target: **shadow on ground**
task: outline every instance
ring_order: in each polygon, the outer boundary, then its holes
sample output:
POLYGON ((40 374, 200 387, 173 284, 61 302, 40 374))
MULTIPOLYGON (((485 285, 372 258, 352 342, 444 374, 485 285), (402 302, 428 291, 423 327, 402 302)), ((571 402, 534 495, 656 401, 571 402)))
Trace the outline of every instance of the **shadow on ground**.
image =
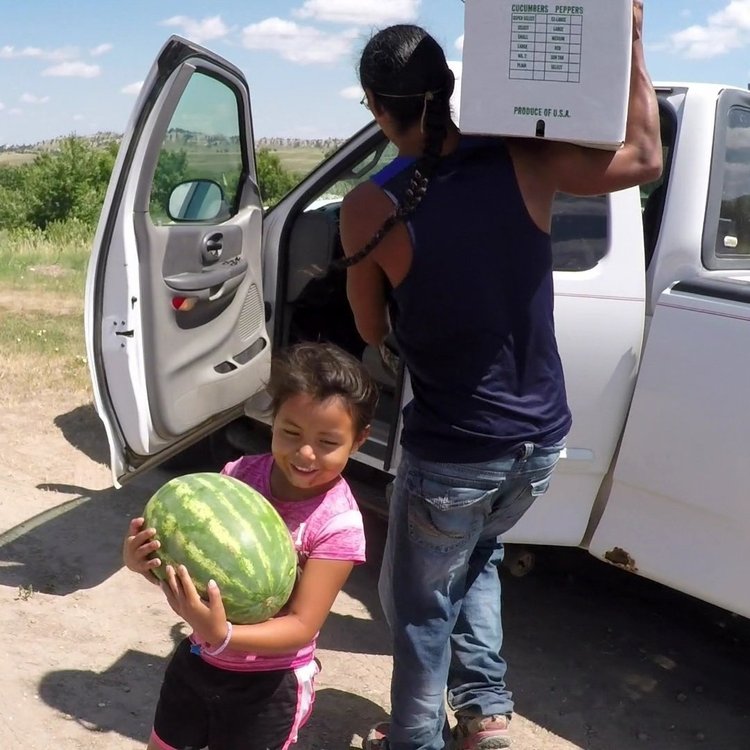
MULTIPOLYGON (((508 684, 513 691, 518 715, 585 750, 631 750, 634 746, 664 750, 710 747, 714 750, 748 750, 750 746, 750 706, 745 685, 750 668, 750 622, 649 581, 611 567, 578 550, 538 548, 536 570, 522 579, 503 571, 506 644, 504 654, 509 663, 508 684)), ((364 603, 374 618, 368 626, 333 615, 321 636, 321 644, 332 650, 389 654, 390 640, 377 599, 377 568, 385 534, 385 523, 369 516, 367 526, 373 562, 355 571, 346 592, 364 603)), ((520 750, 536 750, 539 746, 524 736, 515 745, 520 750)))
POLYGON ((165 473, 157 471, 118 490, 113 488, 89 493, 85 488, 48 484, 44 488, 79 496, 36 516, 0 534, 0 585, 25 588, 44 593, 63 596, 79 590, 93 588, 111 576, 122 565, 121 546, 130 519, 140 514, 148 498, 169 477, 165 473))
MULTIPOLYGON (((130 649, 104 672, 85 670, 65 670, 47 673, 39 685, 39 695, 49 706, 66 715, 91 732, 102 733, 112 732, 145 743, 149 735, 162 677, 169 659, 130 649)), ((300 733, 300 740, 295 747, 299 750, 318 750, 324 748, 348 748, 353 736, 386 718, 382 708, 368 699, 331 688, 317 691, 314 715, 300 733)), ((170 631, 175 645, 183 638, 182 626, 178 625, 170 631)))
MULTIPOLYGON (((63 596, 78 590, 92 588, 104 581, 121 566, 121 545, 130 519, 140 514, 150 496, 171 477, 190 471, 218 471, 237 452, 225 443, 213 440, 210 451, 206 441, 172 460, 168 469, 154 469, 128 483, 120 489, 111 488, 93 491, 88 488, 54 483, 41 484, 38 489, 76 496, 0 534, 0 585, 30 589, 44 593, 63 596)), ((109 464, 109 451, 104 429, 92 406, 86 404, 53 419, 68 442, 95 462, 109 464)))
POLYGON ((750 666, 750 622, 646 580, 605 565, 577 550, 539 549, 538 571, 521 580, 504 574, 506 647, 504 653, 509 663, 508 682, 515 694, 516 708, 526 718, 585 749, 596 750, 631 750, 634 745, 669 750, 706 746, 723 750, 745 750, 750 747, 750 707, 744 685, 750 666))
POLYGON ((53 421, 68 442, 96 463, 109 465, 109 450, 105 431, 92 403, 88 404, 79 406, 71 411, 56 417, 53 421))

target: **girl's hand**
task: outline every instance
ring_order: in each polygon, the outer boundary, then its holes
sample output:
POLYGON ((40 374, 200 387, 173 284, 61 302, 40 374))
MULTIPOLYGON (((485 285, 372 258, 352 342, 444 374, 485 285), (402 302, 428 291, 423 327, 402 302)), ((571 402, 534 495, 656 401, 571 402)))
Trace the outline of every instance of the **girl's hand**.
POLYGON ((144 529, 144 517, 134 518, 130 523, 128 531, 123 543, 123 562, 129 570, 143 575, 152 583, 159 585, 160 581, 154 574, 153 570, 161 565, 161 561, 157 558, 150 559, 149 555, 159 549, 160 543, 153 538, 156 532, 153 528, 144 529))
POLYGON ((227 618, 219 589, 215 581, 209 581, 207 588, 208 602, 204 602, 199 596, 185 566, 178 566, 177 570, 169 564, 166 568, 166 581, 162 583, 162 588, 170 606, 183 620, 189 624, 200 639, 215 647, 223 642, 227 634, 227 618))

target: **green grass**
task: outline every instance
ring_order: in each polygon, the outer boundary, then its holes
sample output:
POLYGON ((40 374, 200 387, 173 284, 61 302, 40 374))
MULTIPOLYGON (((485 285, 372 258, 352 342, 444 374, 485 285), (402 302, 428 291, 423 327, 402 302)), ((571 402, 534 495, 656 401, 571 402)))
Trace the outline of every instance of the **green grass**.
POLYGON ((292 172, 301 176, 305 176, 311 172, 316 166, 322 162, 325 157, 326 150, 306 147, 304 148, 295 148, 275 150, 270 151, 278 155, 285 170, 292 172))
MULTIPOLYGON (((185 151, 187 155, 188 176, 194 173, 206 177, 212 177, 221 183, 221 175, 236 172, 240 163, 239 152, 229 152, 213 148, 194 148, 186 147, 184 143, 168 143, 167 148, 171 150, 185 151)), ((305 147, 273 150, 269 148, 269 152, 278 155, 284 169, 300 176, 305 176, 324 160, 326 153, 324 149, 305 147)))
POLYGON ((93 233, 92 229, 80 223, 70 221, 62 224, 51 224, 46 231, 28 229, 8 231, 0 231, 0 288, 18 290, 43 290, 77 297, 82 299, 86 266, 88 261, 93 233))
MULTIPOLYGON (((85 347, 82 310, 75 310, 64 313, 55 310, 23 309, 6 309, 0 303, 0 312, 3 322, 0 331, 0 401, 15 402, 46 392, 86 392, 90 389, 85 347)), ((46 294, 44 304, 49 305, 51 301, 46 294)))
POLYGON ((83 312, 58 313, 51 311, 21 310, 3 314, 3 324, 0 328, 0 350, 11 353, 15 351, 36 355, 69 354, 83 357, 85 348, 83 333, 83 312))
POLYGON ((92 230, 75 222, 49 226, 47 233, 35 230, 0 231, 0 386, 0 402, 18 400, 43 391, 54 392, 88 391, 90 387, 86 362, 83 323, 83 299, 86 264, 89 256, 92 230))
MULTIPOLYGON (((306 175, 322 162, 326 154, 326 150, 310 147, 301 147, 275 150, 272 152, 278 154, 285 169, 301 175, 306 175)), ((214 171, 220 174, 222 170, 221 162, 225 161, 228 168, 234 167, 238 161, 236 155, 228 154, 216 150, 202 149, 189 152, 191 166, 204 166, 208 164, 214 167, 214 171)), ((32 153, 2 152, 0 156, 0 168, 7 166, 16 166, 31 163, 38 154, 32 153)))

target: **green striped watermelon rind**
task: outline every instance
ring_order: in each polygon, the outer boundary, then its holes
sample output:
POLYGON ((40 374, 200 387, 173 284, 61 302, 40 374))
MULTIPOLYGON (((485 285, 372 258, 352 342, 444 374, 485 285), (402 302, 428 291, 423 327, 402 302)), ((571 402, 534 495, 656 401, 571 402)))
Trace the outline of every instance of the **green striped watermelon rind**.
POLYGON ((268 500, 244 482, 233 477, 212 472, 200 472, 174 478, 165 483, 149 500, 144 510, 145 526, 154 528, 161 546, 155 554, 163 563, 153 572, 164 581, 166 565, 185 565, 201 598, 207 598, 207 581, 215 579, 220 589, 228 620, 236 624, 250 624, 264 621, 277 614, 290 597, 297 576, 297 555, 291 535, 284 521, 268 500))

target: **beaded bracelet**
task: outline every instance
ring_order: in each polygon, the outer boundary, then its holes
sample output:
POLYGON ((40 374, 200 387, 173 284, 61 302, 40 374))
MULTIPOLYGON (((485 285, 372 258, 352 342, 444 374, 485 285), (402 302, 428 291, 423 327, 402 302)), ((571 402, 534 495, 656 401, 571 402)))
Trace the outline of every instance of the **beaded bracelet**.
POLYGON ((225 638, 221 645, 214 649, 208 649, 204 648, 204 653, 210 656, 216 656, 220 654, 227 649, 232 636, 233 627, 231 622, 227 621, 227 633, 225 638))

